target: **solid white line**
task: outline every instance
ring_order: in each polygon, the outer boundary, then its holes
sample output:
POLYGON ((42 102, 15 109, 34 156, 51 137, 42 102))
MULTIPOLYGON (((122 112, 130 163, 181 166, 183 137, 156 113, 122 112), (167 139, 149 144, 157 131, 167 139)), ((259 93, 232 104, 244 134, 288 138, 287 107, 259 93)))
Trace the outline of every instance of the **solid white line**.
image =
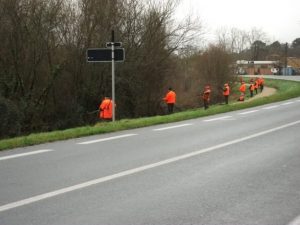
POLYGON ((280 105, 282 105, 283 106, 293 104, 295 102, 287 102, 280 105))
POLYGON ((112 140, 117 139, 128 137, 138 135, 136 134, 127 134, 125 135, 115 136, 107 138, 100 139, 88 141, 84 142, 78 143, 77 144, 83 145, 96 143, 101 142, 112 140))
POLYGON ((0 161, 10 159, 21 157, 32 155, 37 154, 43 153, 51 151, 55 151, 51 149, 43 149, 45 150, 41 150, 30 152, 19 154, 12 155, 8 156, 0 157, 0 161))
POLYGON ((250 111, 239 113, 239 115, 244 115, 257 112, 258 111, 260 110, 253 110, 251 111, 250 111))
POLYGON ((157 167, 172 163, 178 161, 196 156, 205 153, 219 149, 228 146, 238 143, 264 135, 283 129, 293 126, 300 123, 300 120, 264 131, 251 135, 220 144, 200 150, 186 154, 171 158, 165 160, 128 170, 115 174, 100 178, 72 186, 61 189, 43 194, 35 196, 25 199, 0 206, 0 212, 12 209, 18 207, 36 202, 42 200, 73 191, 84 188, 94 185, 119 178, 137 173, 157 167))
POLYGON ((288 225, 300 225, 300 216, 299 216, 292 221, 293 222, 288 223, 288 225))
POLYGON ((279 105, 273 105, 275 106, 271 106, 263 108, 263 109, 268 110, 269 109, 273 109, 279 107, 279 105))
POLYGON ((179 125, 167 127, 155 129, 152 130, 154 131, 161 131, 171 129, 180 128, 181 127, 193 125, 194 124, 183 124, 179 125))
POLYGON ((233 117, 231 116, 223 116, 225 117, 220 117, 212 119, 204 120, 202 121, 206 122, 209 122, 218 120, 222 120, 227 119, 233 117))

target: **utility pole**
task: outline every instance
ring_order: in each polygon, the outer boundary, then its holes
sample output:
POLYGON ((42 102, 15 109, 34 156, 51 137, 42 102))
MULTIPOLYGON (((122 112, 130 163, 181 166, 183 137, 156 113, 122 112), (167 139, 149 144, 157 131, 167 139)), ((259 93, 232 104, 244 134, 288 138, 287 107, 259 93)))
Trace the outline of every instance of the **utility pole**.
POLYGON ((284 74, 282 75, 288 75, 286 74, 287 72, 287 57, 288 43, 285 43, 284 54, 284 68, 285 66, 284 70, 284 74))

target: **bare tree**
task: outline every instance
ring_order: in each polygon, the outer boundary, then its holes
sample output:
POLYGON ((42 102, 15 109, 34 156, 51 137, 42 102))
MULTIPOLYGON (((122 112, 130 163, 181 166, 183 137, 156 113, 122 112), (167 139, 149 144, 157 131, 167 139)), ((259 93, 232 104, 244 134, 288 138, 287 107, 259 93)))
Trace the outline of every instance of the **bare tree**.
POLYGON ((199 70, 200 78, 202 85, 202 89, 207 84, 211 86, 214 93, 213 92, 212 98, 213 102, 219 102, 222 96, 222 88, 225 82, 233 85, 234 81, 236 78, 233 76, 232 59, 231 55, 225 50, 223 46, 214 45, 210 45, 204 53, 199 56, 199 70))
MULTIPOLYGON (((96 110, 102 96, 111 93, 110 64, 87 64, 86 59, 86 48, 97 47, 103 47, 111 37, 111 30, 115 29, 116 41, 121 41, 126 50, 126 61, 121 64, 117 64, 116 83, 117 118, 146 116, 157 114, 160 100, 167 86, 171 85, 180 87, 176 79, 180 77, 177 68, 178 50, 192 45, 194 38, 201 33, 201 27, 190 18, 179 24, 173 23, 173 14, 176 6, 176 2, 169 0, 162 3, 154 1, 144 2, 136 0, 38 0, 0 0, 0 103, 11 109, 4 112, 15 113, 21 132, 25 133, 35 131, 58 129, 84 124, 88 121, 87 112, 96 110)), ((11 121, 8 116, 6 121, 11 121)))
POLYGON ((260 40, 260 41, 268 43, 268 38, 266 33, 262 30, 258 28, 254 27, 248 32, 248 39, 249 45, 252 45, 255 41, 260 40))
POLYGON ((217 31, 218 43, 220 46, 224 46, 229 51, 232 53, 236 53, 238 54, 250 47, 249 38, 249 36, 248 32, 237 28, 232 28, 228 29, 226 28, 222 28, 217 31))

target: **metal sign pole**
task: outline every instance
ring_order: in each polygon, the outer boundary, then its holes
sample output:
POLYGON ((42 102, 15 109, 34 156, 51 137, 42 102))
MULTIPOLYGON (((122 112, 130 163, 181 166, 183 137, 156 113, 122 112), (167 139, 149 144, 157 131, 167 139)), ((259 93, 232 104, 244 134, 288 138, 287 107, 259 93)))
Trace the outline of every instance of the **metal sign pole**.
POLYGON ((106 44, 106 48, 93 48, 87 49, 87 62, 111 62, 112 64, 112 97, 111 99, 113 104, 112 105, 112 121, 114 122, 116 117, 115 114, 116 114, 115 109, 115 62, 123 62, 125 59, 125 52, 124 48, 120 48, 122 47, 122 42, 115 42, 114 39, 114 30, 112 30, 112 37, 111 42, 107 42, 106 44), (110 52, 110 48, 111 46, 111 50, 110 52))
POLYGON ((112 107, 112 120, 114 123, 115 119, 115 63, 114 46, 114 30, 112 30, 112 47, 111 45, 112 49, 112 104, 113 102, 112 107))

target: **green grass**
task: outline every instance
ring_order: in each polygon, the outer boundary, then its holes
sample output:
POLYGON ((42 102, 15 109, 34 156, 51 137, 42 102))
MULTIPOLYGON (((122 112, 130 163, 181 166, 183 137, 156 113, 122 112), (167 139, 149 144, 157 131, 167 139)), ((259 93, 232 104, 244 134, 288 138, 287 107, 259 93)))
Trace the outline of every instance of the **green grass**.
POLYGON ((97 124, 93 126, 88 126, 64 130, 62 131, 57 131, 33 134, 26 136, 0 140, 0 150, 22 147, 55 141, 92 135, 112 132, 149 126, 152 125, 174 122, 211 115, 257 106, 265 104, 284 100, 300 96, 300 82, 276 80, 272 79, 266 79, 266 86, 276 88, 277 92, 271 96, 256 99, 252 101, 239 103, 235 101, 231 101, 229 105, 213 105, 207 110, 203 110, 203 108, 198 108, 176 113, 170 115, 158 116, 134 119, 124 119, 111 123, 106 122, 97 124))

